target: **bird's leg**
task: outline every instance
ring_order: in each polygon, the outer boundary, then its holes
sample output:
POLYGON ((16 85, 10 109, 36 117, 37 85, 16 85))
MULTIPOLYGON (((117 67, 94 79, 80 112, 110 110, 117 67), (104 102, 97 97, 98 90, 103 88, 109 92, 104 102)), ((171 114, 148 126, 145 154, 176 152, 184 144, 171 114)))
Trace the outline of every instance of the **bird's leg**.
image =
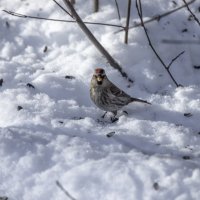
POLYGON ((103 118, 104 118, 107 113, 107 111, 100 117, 103 118))
POLYGON ((120 119, 116 117, 117 113, 117 111, 113 111, 112 114, 113 112, 113 117, 111 117, 111 122, 113 123, 119 120, 120 119))

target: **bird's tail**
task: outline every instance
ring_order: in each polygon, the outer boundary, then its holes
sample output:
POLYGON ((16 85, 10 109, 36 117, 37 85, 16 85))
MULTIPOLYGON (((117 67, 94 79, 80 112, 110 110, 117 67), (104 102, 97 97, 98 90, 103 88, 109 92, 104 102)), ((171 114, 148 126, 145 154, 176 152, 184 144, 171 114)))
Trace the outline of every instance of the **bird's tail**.
POLYGON ((140 99, 136 98, 133 98, 132 96, 132 101, 144 103, 151 105, 151 103, 145 100, 140 99))

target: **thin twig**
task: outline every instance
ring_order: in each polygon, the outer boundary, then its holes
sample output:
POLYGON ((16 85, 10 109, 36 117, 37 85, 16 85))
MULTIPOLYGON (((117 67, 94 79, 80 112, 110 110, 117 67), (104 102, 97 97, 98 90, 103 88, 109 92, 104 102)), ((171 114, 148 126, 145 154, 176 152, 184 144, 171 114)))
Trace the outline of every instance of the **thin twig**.
POLYGON ((128 0, 127 16, 126 20, 125 35, 125 39, 124 40, 125 44, 128 44, 128 38, 129 24, 130 19, 131 5, 131 0, 128 0))
POLYGON ((168 65, 167 67, 169 70, 170 67, 176 59, 178 59, 181 55, 185 53, 185 51, 182 51, 182 52, 178 54, 175 58, 174 57, 168 65))
POLYGON ((163 67, 164 67, 174 83, 175 83, 175 84, 178 88, 180 85, 178 84, 173 76, 170 71, 168 67, 164 62, 161 57, 160 57, 158 53, 152 44, 152 43, 148 34, 148 32, 144 24, 143 20, 142 11, 142 7, 141 0, 136 0, 136 6, 139 18, 140 18, 142 27, 143 27, 145 34, 149 43, 149 45, 152 49, 158 59, 161 63, 163 67), (139 6, 138 4, 139 1, 139 6))
POLYGON ((119 7, 117 0, 115 0, 115 3, 116 7, 119 20, 121 21, 121 17, 119 7))
POLYGON ((59 188, 63 191, 68 198, 72 200, 77 200, 63 187, 59 181, 56 181, 56 184, 58 187, 59 188))
MULTIPOLYGON (((24 18, 35 19, 41 20, 52 21, 57 22, 61 22, 76 23, 76 21, 74 20, 64 20, 54 19, 50 18, 38 17, 27 15, 25 15, 20 13, 12 12, 14 11, 2 10, 8 14, 12 15, 13 16, 24 18)), ((98 22, 92 22, 84 21, 85 24, 93 25, 97 25, 108 26, 119 28, 126 28, 120 25, 110 24, 98 22)))
POLYGON ((191 10, 189 7, 189 4, 184 0, 182 0, 184 3, 187 9, 193 17, 194 19, 199 25, 200 27, 200 22, 198 18, 196 16, 191 10))
MULTIPOLYGON (((155 21, 158 21, 162 18, 174 13, 179 10, 184 8, 185 7, 187 6, 185 5, 183 5, 175 9, 159 15, 156 15, 149 19, 142 22, 145 24, 155 21)), ((129 29, 132 29, 137 27, 142 26, 141 22, 135 22, 134 25, 130 26, 129 25, 129 29)), ((191 0, 191 1, 186 4, 189 5, 195 2, 197 0, 191 0)), ((120 30, 113 33, 118 33, 124 31, 124 29, 122 29, 120 30)))

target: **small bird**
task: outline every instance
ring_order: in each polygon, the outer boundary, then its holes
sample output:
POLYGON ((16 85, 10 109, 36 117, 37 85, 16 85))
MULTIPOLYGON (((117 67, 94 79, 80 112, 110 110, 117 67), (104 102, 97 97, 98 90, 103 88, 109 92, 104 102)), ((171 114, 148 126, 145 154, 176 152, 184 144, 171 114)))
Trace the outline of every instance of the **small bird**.
POLYGON ((132 102, 139 102, 147 104, 152 104, 144 100, 132 97, 120 89, 110 81, 107 77, 105 73, 105 70, 101 68, 96 68, 91 80, 90 89, 90 96, 95 105, 106 112, 102 117, 104 117, 107 112, 111 112, 114 114, 114 118, 117 114, 117 111, 121 109, 124 106, 132 102))

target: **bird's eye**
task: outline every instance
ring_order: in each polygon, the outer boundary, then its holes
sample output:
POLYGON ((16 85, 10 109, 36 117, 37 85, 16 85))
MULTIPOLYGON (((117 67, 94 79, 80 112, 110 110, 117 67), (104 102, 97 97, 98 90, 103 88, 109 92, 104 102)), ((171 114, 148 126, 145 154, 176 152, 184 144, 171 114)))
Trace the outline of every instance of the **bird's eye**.
POLYGON ((101 68, 100 73, 103 74, 104 72, 103 68, 102 70, 101 68))

